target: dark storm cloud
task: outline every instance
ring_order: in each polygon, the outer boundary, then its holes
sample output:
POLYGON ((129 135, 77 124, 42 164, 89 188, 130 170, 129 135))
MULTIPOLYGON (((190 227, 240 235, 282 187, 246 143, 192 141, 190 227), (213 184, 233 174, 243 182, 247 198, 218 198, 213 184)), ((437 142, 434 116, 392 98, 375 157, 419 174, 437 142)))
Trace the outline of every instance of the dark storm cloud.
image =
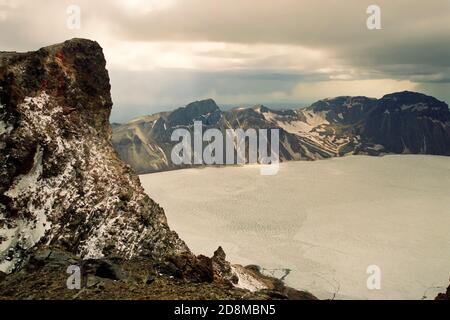
POLYGON ((282 101, 291 102, 353 92, 352 88, 368 95, 379 95, 388 90, 416 89, 435 95, 440 99, 450 101, 450 0, 413 1, 409 0, 346 0, 250 0, 228 1, 193 0, 0 0, 0 50, 31 50, 74 37, 83 37, 97 40, 104 47, 112 79, 116 118, 126 118, 137 113, 147 113, 184 104, 201 98, 212 97, 225 104, 264 101, 282 101), (67 17, 66 10, 70 4, 78 4, 82 11, 82 30, 68 30, 65 26, 67 17), (369 31, 366 26, 367 7, 375 3, 381 7, 382 30, 369 31))
POLYGON ((113 14, 120 23, 119 31, 123 38, 147 41, 208 41, 242 43, 273 43, 297 45, 325 49, 351 64, 355 57, 366 67, 404 63, 431 64, 437 67, 449 66, 450 44, 450 2, 446 0, 418 1, 399 0, 395 1, 375 1, 382 9, 382 30, 370 31, 366 28, 366 8, 374 2, 370 0, 329 1, 267 0, 241 0, 238 5, 233 1, 217 1, 186 0, 175 2, 172 8, 143 15, 131 16, 116 8, 113 14))

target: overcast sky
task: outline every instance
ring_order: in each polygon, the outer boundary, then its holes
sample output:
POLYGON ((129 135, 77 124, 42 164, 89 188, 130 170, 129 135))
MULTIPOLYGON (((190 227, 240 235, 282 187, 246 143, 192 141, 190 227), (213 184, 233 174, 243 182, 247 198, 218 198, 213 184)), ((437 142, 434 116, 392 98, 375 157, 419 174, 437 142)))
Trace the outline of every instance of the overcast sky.
POLYGON ((248 105, 264 103, 270 106, 301 106, 323 98, 342 95, 363 95, 379 97, 387 93, 404 90, 420 91, 450 102, 450 0, 444 0, 191 0, 0 0, 0 51, 28 51, 75 37, 82 37, 98 41, 104 49, 112 82, 114 104, 112 121, 125 121, 139 115, 175 108, 196 100, 213 97, 219 105, 248 105), (366 25, 367 7, 376 3, 381 9, 382 30, 369 30, 366 25), (67 7, 74 4, 81 8, 81 29, 67 29, 67 7))

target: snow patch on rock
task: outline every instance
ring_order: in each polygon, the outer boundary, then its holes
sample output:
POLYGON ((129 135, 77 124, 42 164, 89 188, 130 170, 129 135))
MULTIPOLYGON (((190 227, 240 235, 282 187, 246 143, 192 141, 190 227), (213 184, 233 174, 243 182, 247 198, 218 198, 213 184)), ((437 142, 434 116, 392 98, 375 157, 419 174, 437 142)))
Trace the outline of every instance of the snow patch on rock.
POLYGON ((239 278, 238 283, 234 286, 241 289, 243 289, 248 290, 252 292, 256 292, 261 290, 268 289, 268 287, 262 282, 252 275, 241 266, 232 266, 232 272, 239 278))
MULTIPOLYGON (((5 240, 0 245, 0 257, 4 259, 4 255, 9 253, 9 249, 18 244, 20 248, 25 250, 31 248, 43 238, 51 226, 46 215, 47 211, 52 209, 53 200, 50 196, 41 207, 36 207, 34 203, 30 201, 27 205, 27 210, 32 214, 32 218, 21 218, 13 222, 11 220, 8 227, 0 229, 0 236, 5 240)), ((38 145, 33 161, 33 167, 28 173, 21 176, 13 183, 13 187, 4 194, 13 200, 19 199, 25 195, 35 192, 41 187, 38 182, 42 172, 42 159, 43 153, 41 147, 38 145)), ((17 261, 18 256, 9 256, 0 266, 0 271, 5 272, 11 272, 17 261)), ((2 220, 8 220, 3 215, 2 220)))

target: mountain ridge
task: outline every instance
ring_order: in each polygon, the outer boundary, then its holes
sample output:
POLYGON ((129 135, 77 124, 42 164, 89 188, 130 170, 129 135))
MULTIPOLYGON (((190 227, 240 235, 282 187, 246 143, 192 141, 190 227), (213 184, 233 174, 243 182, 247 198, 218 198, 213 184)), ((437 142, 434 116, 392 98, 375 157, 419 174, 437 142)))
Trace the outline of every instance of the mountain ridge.
POLYGON ((171 150, 175 144, 170 140, 170 135, 173 130, 180 127, 192 131, 193 121, 202 121, 204 129, 216 128, 222 131, 229 129, 280 129, 280 161, 299 160, 316 160, 342 156, 350 154, 378 155, 391 154, 423 154, 450 155, 450 111, 446 103, 428 95, 409 91, 386 94, 380 99, 358 96, 354 97, 344 96, 320 100, 307 107, 295 109, 273 110, 262 105, 249 108, 238 108, 222 111, 212 99, 195 102, 173 111, 138 118, 130 122, 114 126, 113 144, 120 157, 139 173, 148 173, 176 169, 170 160, 171 150), (173 113, 177 119, 174 126, 171 120, 173 113))

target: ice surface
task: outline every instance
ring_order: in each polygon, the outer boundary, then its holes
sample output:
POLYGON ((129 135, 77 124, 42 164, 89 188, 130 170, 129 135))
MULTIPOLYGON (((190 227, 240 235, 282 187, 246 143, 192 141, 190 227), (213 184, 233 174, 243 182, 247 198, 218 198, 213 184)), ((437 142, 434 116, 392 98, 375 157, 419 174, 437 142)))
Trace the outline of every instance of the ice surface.
POLYGON ((331 298, 335 295, 341 299, 411 299, 432 298, 447 285, 450 274, 450 203, 449 199, 450 181, 450 157, 398 155, 380 158, 359 156, 312 162, 291 162, 281 164, 279 175, 273 176, 260 176, 258 166, 194 169, 176 171, 140 176, 143 184, 150 196, 164 207, 171 227, 177 231, 195 253, 211 255, 218 246, 222 245, 233 263, 258 264, 268 269, 292 269, 286 280, 287 284, 299 289, 309 290, 320 298, 331 298), (381 269, 381 290, 368 290, 366 283, 369 276, 366 272, 369 265, 378 265, 381 269))

